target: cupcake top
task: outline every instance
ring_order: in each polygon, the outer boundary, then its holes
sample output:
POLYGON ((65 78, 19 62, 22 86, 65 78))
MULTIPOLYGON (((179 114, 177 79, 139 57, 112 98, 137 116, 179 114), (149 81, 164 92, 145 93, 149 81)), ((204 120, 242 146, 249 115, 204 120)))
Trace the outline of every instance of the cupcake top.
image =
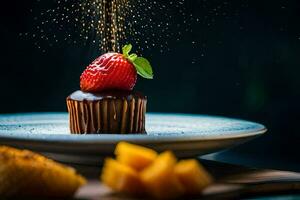
POLYGON ((108 90, 100 92, 94 93, 84 92, 80 90, 73 92, 67 99, 67 100, 84 101, 97 101, 105 99, 125 99, 129 101, 134 98, 145 99, 147 99, 147 97, 143 95, 142 94, 142 93, 136 91, 116 90, 108 90))
POLYGON ((132 91, 136 83, 137 78, 137 74, 147 79, 153 79, 153 71, 149 61, 143 57, 139 57, 135 54, 130 54, 131 48, 132 50, 132 45, 128 44, 130 45, 126 45, 122 48, 123 54, 117 53, 106 53, 99 57, 90 64, 83 72, 80 78, 80 87, 83 92, 99 93, 100 92, 110 90, 115 90, 132 91))

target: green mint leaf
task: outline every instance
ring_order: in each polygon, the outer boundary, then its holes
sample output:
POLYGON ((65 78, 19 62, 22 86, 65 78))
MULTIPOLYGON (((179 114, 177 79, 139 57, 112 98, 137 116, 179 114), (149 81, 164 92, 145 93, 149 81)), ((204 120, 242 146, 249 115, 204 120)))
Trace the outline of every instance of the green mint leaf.
POLYGON ((127 44, 122 48, 122 52, 125 58, 134 65, 136 69, 138 74, 144 78, 149 79, 153 79, 153 73, 152 68, 150 62, 146 59, 142 57, 138 57, 137 54, 129 54, 132 49, 132 45, 131 44, 127 44))
POLYGON ((130 44, 125 45, 122 49, 123 54, 127 59, 129 56, 129 54, 132 49, 132 45, 130 44))
POLYGON ((146 59, 142 57, 138 57, 133 61, 133 65, 134 65, 136 69, 138 74, 144 78, 149 79, 153 79, 153 72, 150 62, 146 59))
POLYGON ((128 56, 128 59, 133 63, 136 59, 138 57, 137 54, 132 54, 128 56))

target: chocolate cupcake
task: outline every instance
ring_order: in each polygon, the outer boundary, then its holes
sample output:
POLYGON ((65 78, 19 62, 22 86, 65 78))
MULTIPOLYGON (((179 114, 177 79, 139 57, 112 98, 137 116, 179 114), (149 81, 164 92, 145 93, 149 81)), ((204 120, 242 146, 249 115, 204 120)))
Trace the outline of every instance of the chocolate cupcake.
POLYGON ((134 92, 115 90, 98 93, 87 93, 79 90, 71 94, 67 99, 67 105, 70 115, 69 120, 71 133, 81 134, 82 133, 118 133, 122 134, 129 133, 145 133, 145 118, 147 98, 138 92, 134 92))
POLYGON ((149 61, 134 54, 128 55, 132 47, 130 44, 123 47, 123 54, 115 53, 107 53, 101 56, 94 61, 85 69, 80 78, 80 86, 81 90, 76 91, 67 97, 67 107, 69 112, 70 132, 74 134, 90 134, 113 133, 121 134, 132 133, 145 133, 145 118, 147 98, 138 92, 132 90, 136 82, 138 74, 145 78, 149 79, 153 79, 153 73, 149 61))

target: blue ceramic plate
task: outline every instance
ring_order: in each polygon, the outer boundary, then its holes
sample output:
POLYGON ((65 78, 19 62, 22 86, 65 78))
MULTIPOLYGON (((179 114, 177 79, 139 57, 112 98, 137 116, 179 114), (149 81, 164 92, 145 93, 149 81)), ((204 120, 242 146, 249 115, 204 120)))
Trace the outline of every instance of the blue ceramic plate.
POLYGON ((201 115, 173 114, 169 114, 155 113, 147 114, 146 125, 147 134, 98 134, 76 135, 70 134, 69 130, 68 113, 27 113, 25 114, 6 114, 0 115, 0 143, 42 152, 65 162, 76 162, 91 163, 97 160, 96 157, 101 157, 113 154, 114 146, 120 141, 127 141, 151 147, 159 151, 168 149, 172 150, 180 157, 187 157, 200 155, 224 149, 244 142, 266 132, 266 128, 262 125, 257 123, 241 120, 221 117, 201 115))

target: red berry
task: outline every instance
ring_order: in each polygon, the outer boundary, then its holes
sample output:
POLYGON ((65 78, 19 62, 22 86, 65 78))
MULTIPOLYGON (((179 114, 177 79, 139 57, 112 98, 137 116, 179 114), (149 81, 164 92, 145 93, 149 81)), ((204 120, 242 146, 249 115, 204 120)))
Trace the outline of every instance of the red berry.
POLYGON ((107 53, 97 58, 95 61, 94 61, 85 69, 80 78, 80 86, 82 91, 91 92, 99 92, 105 90, 113 89, 128 90, 132 90, 136 82, 137 78, 137 73, 135 68, 132 63, 127 60, 122 54, 116 53, 107 53))

